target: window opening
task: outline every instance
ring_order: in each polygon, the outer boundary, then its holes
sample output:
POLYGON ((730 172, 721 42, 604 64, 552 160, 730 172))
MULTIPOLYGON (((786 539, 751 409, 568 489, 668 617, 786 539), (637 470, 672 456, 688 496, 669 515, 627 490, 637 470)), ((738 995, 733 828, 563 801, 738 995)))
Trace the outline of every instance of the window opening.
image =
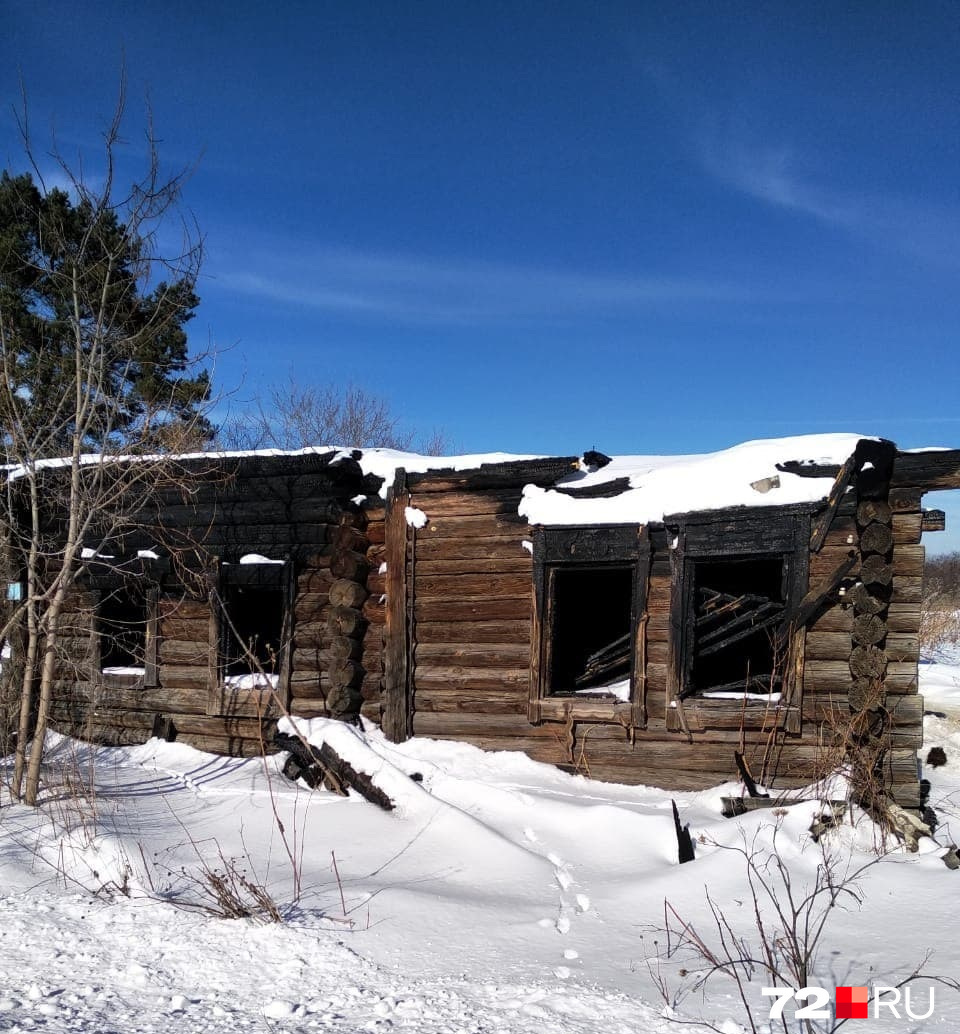
POLYGON ((629 677, 632 657, 632 615, 634 576, 634 567, 601 567, 588 569, 557 567, 552 570, 552 613, 550 675, 550 694, 561 694, 610 691, 614 685, 629 677))
POLYGON ((685 694, 708 691, 727 691, 768 693, 777 692, 782 681, 777 646, 785 611, 786 562, 782 555, 693 560, 693 654, 689 683, 685 694))
POLYGON ((100 666, 103 674, 143 674, 145 669, 148 616, 147 601, 143 596, 123 587, 117 587, 103 594, 97 609, 97 629, 100 645, 100 666))
POLYGON ((229 584, 224 589, 225 622, 225 657, 224 674, 227 678, 264 673, 270 676, 279 672, 284 622, 284 592, 282 586, 247 585, 229 584))

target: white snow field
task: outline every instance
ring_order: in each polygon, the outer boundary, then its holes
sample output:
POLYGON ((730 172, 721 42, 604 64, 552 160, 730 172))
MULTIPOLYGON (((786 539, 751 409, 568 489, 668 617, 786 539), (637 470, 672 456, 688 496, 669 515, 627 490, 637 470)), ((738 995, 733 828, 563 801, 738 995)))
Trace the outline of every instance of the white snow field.
MULTIPOLYGON (((463 744, 416 739, 398 746, 339 724, 316 721, 299 726, 316 742, 326 739, 396 800, 394 812, 290 782, 280 773, 283 757, 237 761, 158 741, 127 749, 98 749, 56 737, 50 742, 43 807, 36 811, 4 801, 0 813, 0 1030, 126 1034, 130 1032, 308 1031, 525 1032, 577 1034, 707 1030, 687 1023, 699 1019, 728 1034, 750 1028, 733 979, 716 973, 703 991, 675 996, 704 965, 689 956, 657 963, 664 950, 665 901, 706 936, 714 934, 705 905, 705 888, 739 934, 756 943, 753 909, 742 858, 728 847, 751 843, 762 853, 774 845, 800 886, 811 879, 824 856, 807 831, 818 808, 810 802, 727 820, 720 816, 720 796, 741 791, 735 783, 694 794, 598 783, 539 764, 518 753, 487 753, 463 744), (203 912, 202 870, 224 868, 224 860, 268 891, 284 915, 283 923, 217 917, 203 912), (696 839, 697 860, 678 866, 671 798, 696 839), (657 986, 665 980, 671 1009, 657 986)), ((960 977, 955 904, 960 877, 940 860, 948 844, 960 839, 960 668, 956 654, 922 666, 927 706, 948 716, 928 718, 926 747, 943 746, 949 762, 928 772, 942 826, 914 855, 896 848, 868 867, 858 883, 863 903, 846 896, 830 916, 810 983, 825 987, 897 984, 932 951, 925 973, 960 977)), ((959 1030, 960 995, 940 984, 928 1019, 851 1020, 851 1030, 959 1030)), ((822 839, 839 866, 856 868, 874 859, 875 830, 861 815, 822 839)), ((770 1029, 764 975, 757 971, 747 993, 758 1031, 770 1029)), ((916 981, 914 1011, 925 1011, 930 980, 916 981)))

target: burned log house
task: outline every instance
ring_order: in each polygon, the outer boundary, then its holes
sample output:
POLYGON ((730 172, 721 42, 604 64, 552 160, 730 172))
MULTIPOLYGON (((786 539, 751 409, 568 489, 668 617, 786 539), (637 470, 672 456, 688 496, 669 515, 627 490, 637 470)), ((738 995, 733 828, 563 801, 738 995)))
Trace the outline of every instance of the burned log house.
MULTIPOLYGON (((899 452, 892 443, 838 435, 744 445, 672 472, 682 498, 713 469, 720 492, 701 487, 697 507, 650 517, 641 477, 601 455, 452 465, 414 473, 419 457, 319 451, 209 459, 188 487, 157 493, 153 507, 120 542, 89 550, 75 591, 54 716, 63 731, 105 742, 135 742, 156 733, 227 754, 264 750, 277 714, 370 719, 396 741, 415 735, 461 739, 491 750, 515 750, 594 778, 683 789, 704 787, 738 777, 738 758, 755 779, 779 789, 808 784, 857 750, 900 805, 919 805, 917 751, 922 739, 922 699, 916 692, 923 533, 943 528, 943 513, 921 509, 925 491, 960 487, 960 451, 899 452), (382 498, 374 468, 389 472, 389 489, 382 498)), ((648 470, 651 481, 670 475, 662 460, 648 470)))

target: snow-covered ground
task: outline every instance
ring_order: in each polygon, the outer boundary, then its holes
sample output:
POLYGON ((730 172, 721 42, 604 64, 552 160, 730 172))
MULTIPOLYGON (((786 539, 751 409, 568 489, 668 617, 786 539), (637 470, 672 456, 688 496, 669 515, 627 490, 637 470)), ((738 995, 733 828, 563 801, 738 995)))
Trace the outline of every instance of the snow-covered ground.
MULTIPOLYGON (((811 803, 724 820, 719 799, 735 785, 692 794, 594 783, 510 753, 488 754, 469 746, 418 739, 399 745, 322 722, 303 726, 367 769, 398 805, 393 812, 289 782, 279 772, 280 758, 236 761, 153 740, 143 747, 107 750, 57 739, 49 752, 44 807, 37 812, 4 801, 0 813, 0 1031, 96 1032, 317 1031, 520 1032, 583 1034, 678 1030, 680 1019, 700 1018, 731 1033, 746 1019, 732 979, 717 974, 702 993, 675 998, 698 966, 689 958, 663 961, 665 902, 708 935, 705 888, 740 934, 754 938, 753 907, 737 845, 775 846, 797 882, 810 881, 824 856, 807 832, 817 807, 811 803), (195 908, 204 902, 202 871, 224 869, 225 862, 268 890, 286 918, 279 924, 215 917, 195 908), (671 797, 697 841, 695 862, 677 865, 671 797), (663 979, 676 1011, 672 1020, 658 984, 663 979)), ((830 918, 811 983, 826 987, 898 983, 932 949, 926 972, 956 977, 960 972, 953 908, 960 877, 941 862, 946 844, 960 839, 960 657, 952 654, 922 668, 927 707, 948 716, 927 718, 927 745, 945 747, 947 766, 927 771, 943 827, 913 855, 897 850, 869 867, 859 882, 863 905, 850 900, 830 918)), ((861 1030, 960 1030, 960 995, 938 986, 935 1013, 926 1021, 870 1020, 861 1030)), ((874 831, 863 819, 821 840, 842 866, 869 863, 874 831)), ((747 992, 760 1030, 768 1021, 761 974, 747 992)), ((919 981, 915 1009, 923 1005, 930 981, 919 981)))

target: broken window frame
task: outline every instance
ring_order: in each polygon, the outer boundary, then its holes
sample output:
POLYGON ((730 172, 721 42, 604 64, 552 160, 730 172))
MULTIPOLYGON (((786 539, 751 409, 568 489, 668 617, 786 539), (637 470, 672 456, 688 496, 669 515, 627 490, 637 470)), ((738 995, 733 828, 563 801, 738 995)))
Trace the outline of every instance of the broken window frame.
POLYGON ((292 662, 292 640, 296 579, 292 559, 255 564, 218 561, 209 576, 213 588, 211 596, 209 642, 210 646, 210 688, 207 705, 207 715, 231 715, 267 716, 288 708, 290 703, 290 681, 292 662), (228 619, 231 591, 242 585, 257 585, 278 590, 283 609, 275 684, 236 686, 228 683, 227 668, 237 659, 240 649, 228 619))
POLYGON ((800 682, 796 672, 802 668, 803 631, 790 628, 790 621, 806 591, 808 582, 811 516, 816 506, 802 504, 771 508, 737 508, 737 513, 721 512, 672 516, 665 519, 671 550, 671 627, 666 699, 667 728, 671 730, 689 732, 709 727, 714 722, 726 724, 733 709, 745 728, 783 727, 789 732, 800 732, 800 682), (782 560, 783 623, 770 629, 772 634, 781 634, 783 672, 778 702, 746 697, 710 698, 711 687, 692 687, 695 637, 694 616, 697 564, 752 559, 778 558, 782 560))
POLYGON ((650 544, 646 525, 535 526, 532 530, 533 546, 533 611, 528 719, 533 725, 548 720, 628 717, 631 725, 641 727, 646 723, 645 684, 646 603, 650 556, 650 544), (558 573, 578 571, 609 571, 626 568, 632 572, 632 592, 629 619, 630 655, 630 694, 625 702, 597 687, 596 692, 586 694, 554 687, 552 683, 553 642, 556 614, 556 586, 558 573))

